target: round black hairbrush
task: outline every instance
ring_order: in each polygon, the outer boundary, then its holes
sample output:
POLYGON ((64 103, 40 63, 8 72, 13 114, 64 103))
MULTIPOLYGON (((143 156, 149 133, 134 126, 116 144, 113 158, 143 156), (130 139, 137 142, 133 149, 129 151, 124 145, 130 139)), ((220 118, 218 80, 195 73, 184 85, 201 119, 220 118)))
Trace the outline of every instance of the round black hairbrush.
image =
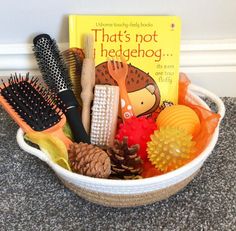
POLYGON ((33 50, 40 70, 43 76, 43 78, 46 83, 50 89, 56 92, 60 92, 64 90, 71 90, 71 83, 68 72, 67 68, 61 55, 58 47, 55 41, 47 34, 41 34, 37 36, 36 36, 33 41, 34 46, 33 50))
POLYGON ((40 34, 34 38, 33 42, 35 47, 33 48, 36 59, 44 80, 50 89, 56 93, 63 103, 64 107, 62 107, 72 131, 74 138, 76 142, 81 142, 90 143, 90 139, 83 126, 80 114, 78 108, 79 105, 74 94, 72 90, 71 82, 69 77, 69 73, 55 41, 47 34, 40 34))

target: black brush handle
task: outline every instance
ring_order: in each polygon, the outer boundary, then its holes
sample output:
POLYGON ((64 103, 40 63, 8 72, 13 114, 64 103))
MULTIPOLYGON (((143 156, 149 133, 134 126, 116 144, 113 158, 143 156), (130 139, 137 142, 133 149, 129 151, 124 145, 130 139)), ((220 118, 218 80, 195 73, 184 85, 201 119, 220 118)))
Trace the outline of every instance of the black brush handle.
POLYGON ((82 123, 82 122, 79 110, 78 103, 75 97, 73 92, 70 90, 65 90, 60 92, 59 91, 58 95, 62 101, 64 105, 65 111, 64 109, 65 116, 66 114, 67 121, 72 131, 74 138, 75 142, 79 142, 90 143, 90 138, 88 134, 86 132, 82 123))
POLYGON ((68 124, 69 124, 73 134, 75 142, 79 142, 90 143, 90 139, 85 130, 81 121, 81 119, 79 111, 77 107, 70 107, 65 113, 67 120, 68 124))

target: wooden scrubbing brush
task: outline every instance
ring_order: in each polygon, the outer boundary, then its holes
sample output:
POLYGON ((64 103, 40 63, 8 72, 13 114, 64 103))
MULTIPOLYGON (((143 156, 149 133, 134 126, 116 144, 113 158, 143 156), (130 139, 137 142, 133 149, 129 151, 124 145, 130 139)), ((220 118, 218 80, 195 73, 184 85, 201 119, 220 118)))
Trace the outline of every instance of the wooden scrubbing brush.
POLYGON ((68 148, 72 141, 64 135, 62 128, 65 125, 66 119, 62 112, 54 102, 59 100, 48 90, 39 83, 39 79, 35 78, 30 78, 28 73, 25 77, 15 75, 10 77, 5 83, 2 79, 2 84, 0 87, 0 103, 12 118, 26 133, 35 131, 53 134, 62 140, 68 148))
POLYGON ((82 90, 81 94, 82 104, 82 122, 87 133, 89 133, 90 127, 90 113, 91 103, 93 99, 93 90, 95 83, 95 72, 94 51, 94 39, 92 35, 85 35, 84 40, 84 49, 85 57, 83 61, 82 69, 81 82, 82 90))
POLYGON ((76 97, 76 98, 82 108, 81 90, 82 92, 81 81, 82 65, 84 57, 84 53, 83 53, 82 49, 78 48, 70 48, 62 52, 62 55, 69 70, 69 77, 71 81, 72 85, 72 89, 76 97))
POLYGON ((91 143, 105 148, 113 145, 114 137, 116 132, 117 124, 118 111, 119 99, 119 86, 101 85, 95 85, 93 106, 92 109, 91 132, 91 143))

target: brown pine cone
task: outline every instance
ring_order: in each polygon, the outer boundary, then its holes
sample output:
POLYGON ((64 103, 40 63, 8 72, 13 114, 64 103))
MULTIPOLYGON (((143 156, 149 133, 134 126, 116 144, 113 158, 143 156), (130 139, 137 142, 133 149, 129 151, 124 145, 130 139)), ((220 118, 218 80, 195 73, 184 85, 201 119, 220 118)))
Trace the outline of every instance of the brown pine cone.
POLYGON ((121 143, 117 140, 114 141, 114 146, 109 148, 108 148, 107 152, 111 160, 111 178, 132 179, 136 179, 140 178, 140 175, 142 171, 142 161, 140 157, 139 157, 137 153, 139 149, 139 145, 137 144, 130 147, 128 147, 128 137, 123 137, 123 141, 121 143))
POLYGON ((111 172, 111 166, 110 159, 106 152, 99 148, 91 144, 84 143, 80 142, 81 143, 73 143, 70 147, 68 151, 69 160, 72 171, 83 175, 99 178, 108 178, 111 172))

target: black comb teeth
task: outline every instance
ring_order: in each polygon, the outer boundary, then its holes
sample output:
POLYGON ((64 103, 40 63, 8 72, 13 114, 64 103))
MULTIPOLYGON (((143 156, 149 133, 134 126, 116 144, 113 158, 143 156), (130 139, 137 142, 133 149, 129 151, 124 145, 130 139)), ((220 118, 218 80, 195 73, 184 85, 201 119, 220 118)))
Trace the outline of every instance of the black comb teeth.
POLYGON ((8 79, 8 83, 5 83, 2 79, 3 86, 0 90, 0 93, 8 103, 21 118, 24 121, 35 131, 42 131, 47 129, 55 125, 61 120, 62 112, 54 103, 56 97, 47 89, 40 84, 38 78, 29 78, 29 73, 24 77, 15 74, 8 79))
POLYGON ((55 41, 47 34, 43 34, 36 36, 33 41, 34 46, 33 51, 34 49, 35 56, 39 66, 39 68, 43 76, 44 80, 49 87, 51 89, 57 92, 72 88, 71 82, 69 76, 68 70, 64 62, 57 45, 55 41))

